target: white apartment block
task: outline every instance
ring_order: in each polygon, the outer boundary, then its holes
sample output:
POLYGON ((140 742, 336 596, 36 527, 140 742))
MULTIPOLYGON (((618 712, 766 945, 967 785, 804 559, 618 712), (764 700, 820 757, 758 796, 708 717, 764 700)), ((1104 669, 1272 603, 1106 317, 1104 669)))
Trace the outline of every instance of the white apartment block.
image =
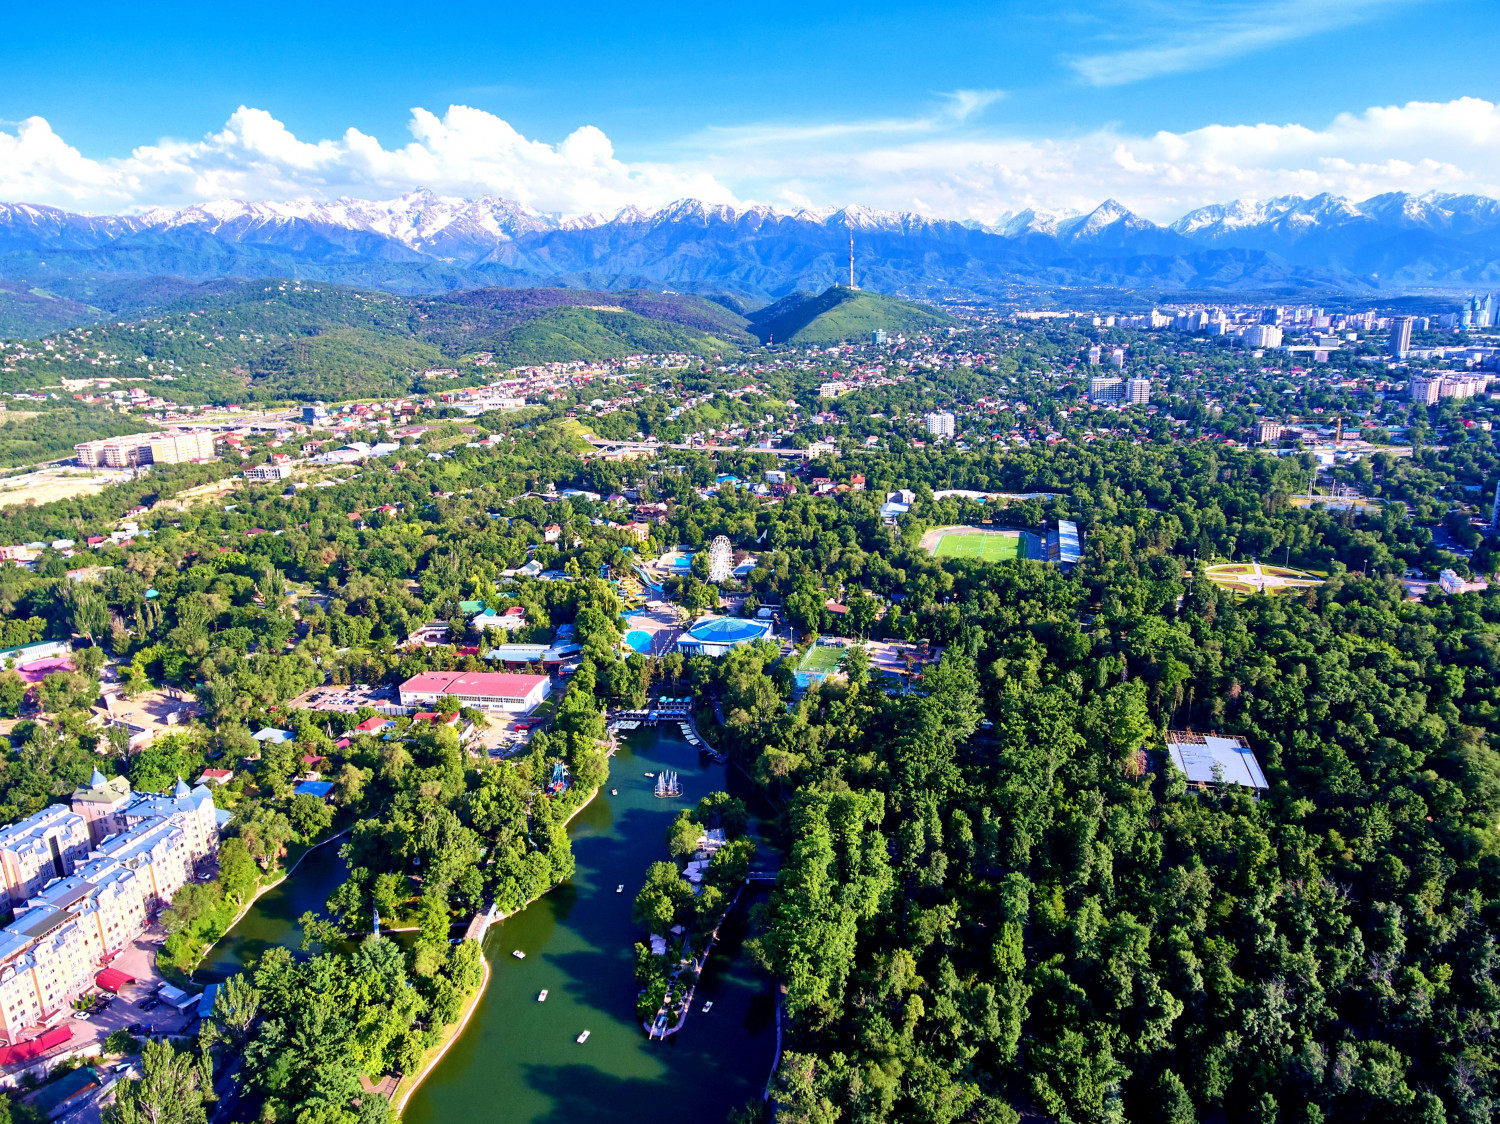
POLYGON ((15 909, 53 880, 69 876, 77 864, 87 858, 92 843, 86 819, 63 805, 53 805, 0 830, 0 875, 8 908, 15 909))
POLYGON ((1090 379, 1089 398, 1093 404, 1109 404, 1136 405, 1149 403, 1151 390, 1151 380, 1147 378, 1134 378, 1126 379, 1116 376, 1101 376, 1090 379))
POLYGON ((75 445, 75 454, 80 466, 124 468, 154 463, 179 463, 196 460, 211 460, 215 458, 213 434, 203 431, 171 431, 132 435, 88 442, 75 445))
POLYGON ((93 988, 98 969, 133 940, 191 877, 196 861, 218 851, 217 816, 207 787, 190 790, 180 779, 171 795, 132 794, 123 778, 106 779, 96 770, 88 785, 74 792, 74 811, 57 805, 6 829, 10 849, 0 854, 33 854, 40 839, 44 856, 65 852, 58 832, 67 831, 75 857, 65 875, 54 862, 48 882, 18 904, 12 896, 16 919, 0 932, 0 1036, 13 1042, 67 1008, 78 995, 93 988), (77 855, 77 840, 100 833, 103 837, 94 848, 77 855))
POLYGON ((1282 346, 1283 336, 1283 329, 1274 325, 1253 325, 1246 328, 1241 338, 1245 347, 1255 349, 1276 348, 1282 346))
POLYGON ((1409 395, 1413 404, 1432 405, 1444 398, 1469 398, 1485 392, 1490 380, 1488 375, 1436 374, 1432 375, 1412 375, 1409 380, 1409 395))
POLYGON ((954 437, 956 430, 955 415, 950 412, 942 411, 927 414, 925 420, 927 433, 932 436, 943 437, 954 437))

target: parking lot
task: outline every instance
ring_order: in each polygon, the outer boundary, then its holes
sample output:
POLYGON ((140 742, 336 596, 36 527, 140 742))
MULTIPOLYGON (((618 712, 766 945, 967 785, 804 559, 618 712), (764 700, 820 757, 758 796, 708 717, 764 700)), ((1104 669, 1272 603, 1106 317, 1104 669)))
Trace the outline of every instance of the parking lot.
POLYGON ((394 687, 374 687, 363 684, 349 685, 327 685, 314 688, 295 698, 288 706, 294 708, 344 712, 355 712, 365 706, 382 712, 399 705, 398 693, 394 687))

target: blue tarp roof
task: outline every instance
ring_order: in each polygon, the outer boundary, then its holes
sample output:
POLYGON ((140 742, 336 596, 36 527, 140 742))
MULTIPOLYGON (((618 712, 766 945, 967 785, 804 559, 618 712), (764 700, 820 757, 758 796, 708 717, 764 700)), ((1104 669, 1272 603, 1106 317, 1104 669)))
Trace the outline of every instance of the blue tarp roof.
POLYGON ((326 797, 331 791, 334 783, 327 781, 303 781, 295 785, 293 791, 295 795, 310 795, 321 799, 326 797))

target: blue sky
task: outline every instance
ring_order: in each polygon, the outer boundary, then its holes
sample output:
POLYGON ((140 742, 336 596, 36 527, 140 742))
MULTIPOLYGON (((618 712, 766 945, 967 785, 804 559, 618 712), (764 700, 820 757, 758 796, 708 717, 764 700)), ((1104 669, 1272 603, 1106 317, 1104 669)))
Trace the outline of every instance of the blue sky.
POLYGON ((735 202, 828 205, 861 202, 983 219, 1028 205, 1078 207, 1112 194, 1154 216, 1204 201, 1280 190, 1495 190, 1500 173, 1485 111, 1500 99, 1493 60, 1500 42, 1500 12, 1481 0, 1117 0, 1113 3, 771 4, 731 8, 661 4, 477 5, 405 6, 262 3, 221 18, 205 5, 15 5, 0 43, 0 195, 101 211, 186 202, 229 190, 254 197, 387 195, 427 176, 433 189, 468 194, 491 188, 547 210, 607 209, 631 201, 653 206, 681 188, 735 202), (514 130, 503 143, 474 121, 446 133, 448 151, 431 159, 432 143, 400 160, 294 148, 283 138, 248 142, 230 119, 241 106, 265 114, 301 145, 341 144, 351 128, 389 154, 412 146, 415 108, 447 122, 450 105, 475 109, 514 130), (1215 129, 1263 125, 1282 130, 1278 144, 1257 133, 1251 165, 1232 155, 1248 145, 1215 129), (1431 106, 1399 120, 1368 118, 1371 108, 1431 106), (140 145, 154 148, 143 164, 131 156, 140 145), (586 126, 570 155, 557 153, 586 126))

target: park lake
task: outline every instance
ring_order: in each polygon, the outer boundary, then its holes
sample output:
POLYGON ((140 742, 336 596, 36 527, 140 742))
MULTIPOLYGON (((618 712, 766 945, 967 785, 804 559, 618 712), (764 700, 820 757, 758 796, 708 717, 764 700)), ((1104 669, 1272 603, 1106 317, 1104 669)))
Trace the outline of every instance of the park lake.
MULTIPOLYGON (((632 903, 650 863, 666 859, 665 833, 676 813, 715 789, 749 797, 748 785, 728 768, 702 757, 670 725, 624 734, 606 786, 569 826, 576 863, 575 876, 522 911, 490 928, 483 947, 491 969, 491 981, 470 1023, 405 1106, 402 1118, 412 1124, 462 1120, 533 1124, 629 1124, 674 1117, 713 1122, 763 1093, 777 1047, 772 983, 744 949, 751 907, 763 894, 746 893, 726 923, 697 990, 694 1008, 681 1033, 665 1041, 649 1041, 635 1016, 634 943, 644 937, 631 920, 632 903), (665 769, 679 773, 685 793, 681 799, 657 799, 646 775, 665 769), (586 1043, 575 1041, 583 1030, 591 1031, 586 1043)), ((294 874, 262 897, 210 954, 197 976, 220 980, 275 943, 297 949, 302 938, 295 919, 322 904, 346 874, 336 843, 310 851, 294 874)))

